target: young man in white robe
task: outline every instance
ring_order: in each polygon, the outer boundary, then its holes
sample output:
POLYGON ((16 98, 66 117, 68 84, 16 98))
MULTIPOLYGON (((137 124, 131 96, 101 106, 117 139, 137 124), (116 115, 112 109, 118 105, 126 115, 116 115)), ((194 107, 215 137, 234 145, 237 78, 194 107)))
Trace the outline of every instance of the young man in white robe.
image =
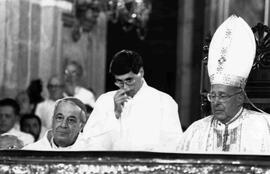
POLYGON ((214 35, 210 44, 208 64, 208 70, 211 86, 211 90, 207 97, 211 104, 212 115, 197 121, 192 124, 184 133, 178 149, 181 152, 185 151, 190 152, 227 152, 240 153, 244 152, 251 153, 270 153, 270 126, 268 120, 270 116, 268 114, 254 111, 243 108, 243 104, 245 101, 246 95, 244 88, 255 57, 256 49, 256 45, 253 32, 247 23, 242 18, 233 15, 224 22, 217 30, 214 35))
POLYGON ((115 79, 115 85, 120 89, 108 92, 102 95, 97 99, 94 109, 87 122, 83 132, 85 138, 93 138, 100 142, 105 149, 110 150, 139 151, 151 151, 174 152, 176 151, 177 143, 182 133, 182 130, 178 113, 178 106, 171 96, 148 85, 144 79, 144 75, 143 62, 141 56, 136 52, 128 50, 122 50, 115 54, 110 65, 110 71, 115 79))

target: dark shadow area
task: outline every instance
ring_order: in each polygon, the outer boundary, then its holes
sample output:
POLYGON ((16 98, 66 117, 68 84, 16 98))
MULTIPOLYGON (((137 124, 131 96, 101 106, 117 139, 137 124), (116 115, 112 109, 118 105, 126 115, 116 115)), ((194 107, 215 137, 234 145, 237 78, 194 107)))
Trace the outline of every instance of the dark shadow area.
POLYGON ((109 91, 116 88, 113 83, 113 78, 109 73, 108 75, 109 64, 113 55, 117 52, 123 49, 130 49, 138 52, 143 58, 144 62, 145 74, 145 78, 148 84, 160 90, 169 94, 174 98, 175 92, 176 61, 176 51, 177 47, 176 43, 177 35, 177 15, 178 1, 175 0, 171 1, 154 0, 156 1, 152 1, 152 11, 148 24, 148 31, 145 40, 140 40, 137 35, 136 31, 134 29, 128 32, 123 31, 122 26, 118 23, 115 24, 111 22, 108 23, 107 46, 107 58, 106 91, 109 91))

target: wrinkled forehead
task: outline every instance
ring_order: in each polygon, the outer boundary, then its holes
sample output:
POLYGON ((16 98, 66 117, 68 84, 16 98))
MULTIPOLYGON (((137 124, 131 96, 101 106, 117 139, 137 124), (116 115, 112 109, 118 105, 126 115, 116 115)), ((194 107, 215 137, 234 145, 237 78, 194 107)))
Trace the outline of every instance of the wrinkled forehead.
POLYGON ((72 110, 80 112, 83 110, 73 102, 68 100, 60 100, 56 102, 55 107, 55 112, 59 111, 61 109, 66 107, 71 108, 72 108, 72 110))
POLYGON ((55 105, 54 115, 60 112, 60 111, 63 112, 67 112, 67 111, 71 112, 75 112, 76 114, 75 116, 81 117, 80 118, 82 122, 86 122, 86 112, 77 104, 71 100, 61 99, 57 101, 55 105))

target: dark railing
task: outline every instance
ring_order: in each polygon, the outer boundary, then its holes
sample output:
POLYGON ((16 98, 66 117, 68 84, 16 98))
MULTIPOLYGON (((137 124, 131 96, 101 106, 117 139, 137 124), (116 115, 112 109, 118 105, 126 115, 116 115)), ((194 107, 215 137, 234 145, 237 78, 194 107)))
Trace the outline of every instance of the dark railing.
POLYGON ((223 173, 230 174, 242 174, 252 173, 257 174, 270 172, 270 156, 264 155, 252 155, 230 154, 202 154, 180 153, 164 153, 142 152, 104 152, 99 151, 69 152, 51 152, 29 151, 12 150, 10 151, 0 151, 0 173, 10 174, 11 173, 30 173, 59 174, 63 173, 96 174, 125 174, 129 173, 138 174, 159 174, 163 173, 172 174, 178 173, 193 174, 203 173, 204 174, 219 174, 223 173))

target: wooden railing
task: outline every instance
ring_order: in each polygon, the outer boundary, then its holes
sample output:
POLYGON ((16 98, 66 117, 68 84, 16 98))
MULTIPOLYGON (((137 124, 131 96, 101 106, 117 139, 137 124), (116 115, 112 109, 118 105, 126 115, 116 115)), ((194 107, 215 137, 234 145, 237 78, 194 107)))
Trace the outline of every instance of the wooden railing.
POLYGON ((167 174, 182 173, 194 174, 203 173, 228 173, 233 174, 262 173, 266 173, 270 172, 270 156, 264 155, 225 154, 202 154, 180 153, 164 153, 142 152, 106 152, 96 151, 74 152, 51 152, 29 151, 0 151, 0 173, 10 174, 11 173, 41 173, 45 174, 50 173, 61 173, 104 174, 121 174, 125 173, 148 174, 154 173, 157 174, 169 173, 167 174))

